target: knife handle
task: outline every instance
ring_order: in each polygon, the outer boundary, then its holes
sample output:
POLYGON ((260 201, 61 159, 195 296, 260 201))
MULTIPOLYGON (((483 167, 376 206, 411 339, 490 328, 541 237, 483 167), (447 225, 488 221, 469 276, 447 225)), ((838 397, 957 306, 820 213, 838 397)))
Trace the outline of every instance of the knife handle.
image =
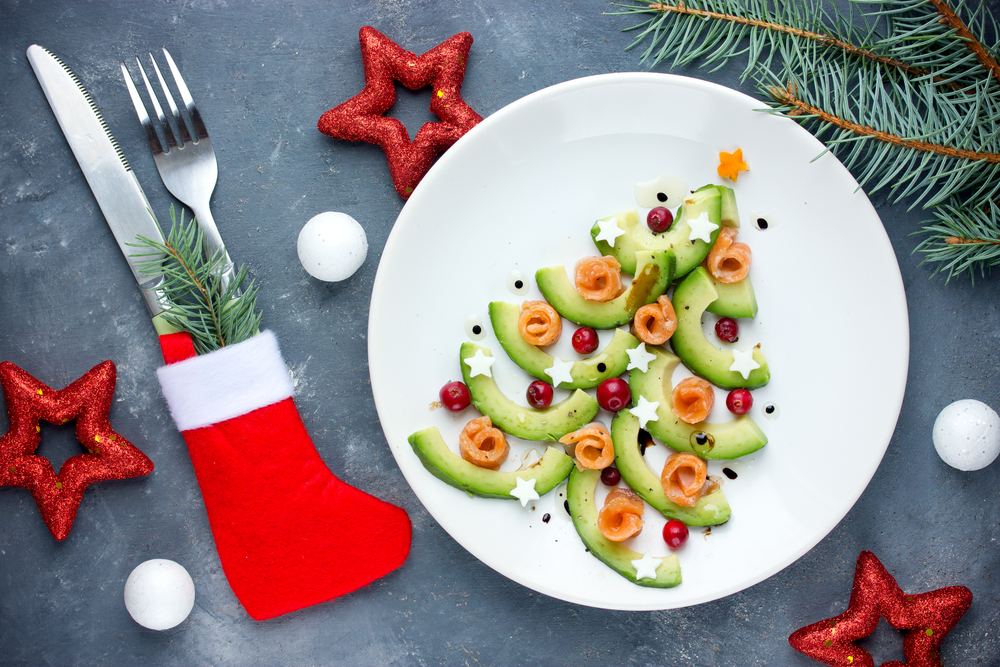
POLYGON ((181 331, 169 323, 164 317, 165 311, 162 311, 152 318, 152 322, 158 335, 171 334, 181 331))

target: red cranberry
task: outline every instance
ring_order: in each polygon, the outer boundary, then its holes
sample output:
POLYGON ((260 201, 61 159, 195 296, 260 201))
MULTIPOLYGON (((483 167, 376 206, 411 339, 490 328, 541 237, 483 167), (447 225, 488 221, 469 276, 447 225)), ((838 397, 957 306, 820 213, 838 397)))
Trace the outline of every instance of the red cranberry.
POLYGON ((733 318, 727 317, 723 317, 718 320, 715 325, 715 331, 718 337, 722 340, 729 343, 735 342, 738 338, 739 330, 739 325, 733 318))
POLYGON ((647 217, 647 226, 655 233, 660 233, 668 231, 672 225, 673 221, 673 215, 666 207, 655 207, 648 212, 647 217))
POLYGON ((455 412, 461 411, 468 407, 471 401, 471 396, 468 387, 463 383, 459 381, 452 381, 443 386, 439 393, 440 399, 443 406, 450 411, 455 412))
POLYGON ((663 538, 667 545, 672 549, 677 549, 683 546, 686 542, 689 536, 689 529, 682 521, 674 519, 667 522, 664 527, 663 532, 663 538))
POLYGON ((600 383, 597 390, 597 397, 600 407, 612 412, 616 412, 624 408, 628 405, 632 398, 630 387, 626 381, 617 377, 613 377, 607 379, 600 383))
POLYGON ((616 486, 619 482, 621 478, 620 472, 614 467, 607 467, 602 470, 600 478, 603 484, 610 487, 616 486))
POLYGON ((598 334, 595 329, 588 327, 581 327, 576 330, 572 337, 572 346, 579 354, 589 354, 595 351, 599 344, 598 334))
POLYGON ((726 401, 727 408, 734 414, 739 415, 746 414, 752 406, 753 400, 751 393, 745 389, 740 388, 732 390, 727 396, 726 401))
POLYGON ((553 397, 553 390, 552 386, 545 382, 540 380, 536 380, 529 384, 526 394, 529 405, 535 408, 541 409, 546 408, 551 404, 553 397))

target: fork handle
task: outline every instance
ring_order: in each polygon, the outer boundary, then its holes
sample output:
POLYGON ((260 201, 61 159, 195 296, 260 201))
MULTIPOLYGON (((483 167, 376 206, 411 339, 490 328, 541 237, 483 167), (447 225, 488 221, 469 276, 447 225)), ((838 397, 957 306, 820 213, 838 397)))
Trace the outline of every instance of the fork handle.
MULTIPOLYGON (((226 248, 212 216, 209 205, 193 209, 195 216, 203 235, 203 250, 206 258, 211 258, 221 249, 226 248)), ((224 250, 222 269, 219 274, 221 290, 224 293, 235 278, 235 266, 229 255, 227 250, 224 250)), ((241 291, 237 290, 235 296, 241 296, 241 291)))

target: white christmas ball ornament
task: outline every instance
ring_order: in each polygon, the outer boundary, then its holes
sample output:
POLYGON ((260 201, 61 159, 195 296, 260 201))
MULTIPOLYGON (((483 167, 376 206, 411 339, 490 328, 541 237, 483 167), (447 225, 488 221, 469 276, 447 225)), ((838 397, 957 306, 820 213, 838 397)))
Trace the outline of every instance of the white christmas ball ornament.
POLYGON ((177 626, 187 618, 193 608, 195 597, 195 589, 192 579, 184 567, 173 561, 164 559, 154 559, 142 563, 133 570, 125 584, 124 599, 127 610, 134 620, 144 627, 155 630, 166 630, 177 626))
POLYGON ((1000 453, 1000 416, 986 404, 972 399, 965 399, 953 403, 944 408, 936 419, 933 429, 933 443, 938 454, 947 464, 964 471, 980 470, 994 461, 1000 453))
POLYGON ((353 275, 366 259, 368 246, 365 231, 357 221, 347 214, 336 212, 325 212, 311 218, 300 231, 297 242, 298 257, 304 269, 315 278, 325 281, 342 281, 353 275))

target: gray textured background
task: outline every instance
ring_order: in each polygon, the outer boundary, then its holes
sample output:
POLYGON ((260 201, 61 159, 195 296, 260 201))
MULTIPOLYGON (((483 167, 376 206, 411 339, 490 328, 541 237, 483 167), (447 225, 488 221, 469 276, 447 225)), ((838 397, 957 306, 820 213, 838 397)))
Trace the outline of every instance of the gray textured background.
MULTIPOLYGON (((999 408, 997 342, 1000 337, 997 279, 944 283, 915 257, 912 233, 925 214, 873 198, 893 242, 907 292, 911 333, 910 375, 898 427, 873 482, 843 521, 807 555, 769 580, 725 599, 687 609, 655 613, 610 612, 571 605, 532 592, 496 574, 457 545, 424 510, 398 471, 379 427, 368 381, 365 335, 369 297, 381 249, 403 203, 391 187, 384 156, 377 147, 331 140, 314 129, 320 113, 359 92, 364 84, 356 31, 371 24, 407 49, 420 54, 462 29, 475 36, 462 94, 483 117, 542 87, 590 74, 643 69, 621 29, 631 23, 605 2, 485 2, 476 0, 347 2, 300 0, 278 2, 1 0, 0 22, 0 355, 54 387, 63 387, 102 359, 114 359, 120 372, 111 424, 153 458, 157 469, 146 478, 91 485, 69 537, 60 544, 51 538, 27 490, 0 488, 0 664, 105 664, 610 665, 815 665, 788 647, 787 636, 798 627, 840 613, 846 607, 858 551, 874 550, 908 593, 961 583, 973 589, 976 601, 942 648, 947 665, 1000 665, 1000 462, 975 474, 950 469, 934 454, 929 433, 937 413, 954 399, 977 398, 999 408), (37 42, 61 55, 91 91, 158 212, 170 207, 120 77, 118 61, 166 45, 177 61, 209 126, 221 170, 212 208, 234 259, 247 263, 260 285, 265 324, 276 332, 298 383, 296 401, 323 459, 346 481, 407 509, 414 524, 413 552, 400 570, 346 597, 260 624, 248 619, 222 575, 185 445, 169 419, 153 373, 162 360, 140 296, 25 58, 25 48, 37 42), (123 582, 136 564, 156 556, 180 561, 195 577, 198 603, 187 621, 167 633, 148 631, 131 621, 122 601, 123 582), (343 284, 326 285, 305 275, 295 255, 295 235, 308 218, 325 210, 342 210, 363 222, 370 242, 369 260, 343 284)), ((81 450, 71 428, 44 425, 41 452, 57 464, 81 450)), ((401 92, 394 114, 413 131, 428 119, 429 92, 401 92)), ((863 645, 881 662, 902 657, 901 635, 884 623, 863 645)), ((715 73, 694 69, 682 72, 754 93, 731 67, 715 73)), ((831 428, 836 414, 817 427, 831 428)))

